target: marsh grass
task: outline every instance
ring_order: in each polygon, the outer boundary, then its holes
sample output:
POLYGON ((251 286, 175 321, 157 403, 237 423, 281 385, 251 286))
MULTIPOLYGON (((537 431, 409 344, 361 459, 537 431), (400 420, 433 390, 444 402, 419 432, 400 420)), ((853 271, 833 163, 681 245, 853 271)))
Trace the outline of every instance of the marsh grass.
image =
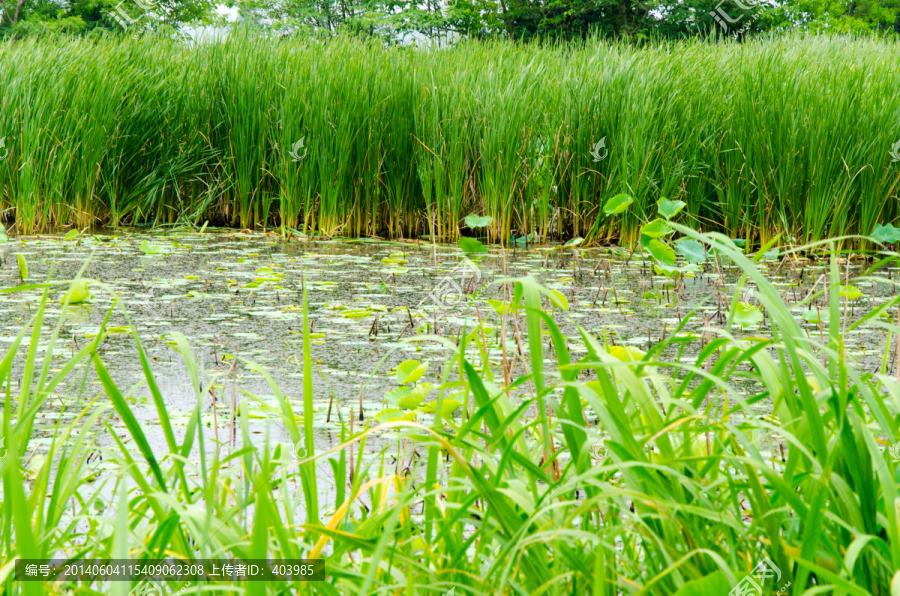
MULTIPOLYGON (((764 588, 792 594, 890 595, 900 584, 900 506, 897 466, 886 447, 900 441, 900 386, 885 367, 897 327, 892 322, 900 296, 842 329, 838 252, 832 251, 827 289, 807 299, 828 296, 829 322, 820 342, 809 337, 755 263, 764 253, 746 256, 726 236, 698 233, 675 224, 679 232, 705 243, 743 269, 724 328, 706 328, 711 339, 689 358, 684 347, 700 339, 673 333, 644 354, 609 345, 585 331, 564 338, 555 322, 569 310, 565 298, 529 277, 501 280, 510 290, 503 328, 515 317, 525 334, 527 374, 513 378, 492 366, 482 324, 455 337, 418 336, 409 341, 443 345, 445 353, 433 423, 394 421, 374 427, 342 425, 342 445, 315 453, 310 332, 304 313, 302 410, 264 373, 279 406, 279 416, 293 443, 303 442, 307 458, 286 466, 277 448, 253 442, 244 397, 235 420, 244 442, 235 450, 213 442, 203 421, 199 366, 184 335, 170 334, 193 386, 196 404, 186 425, 176 433, 138 334, 133 340, 166 446, 152 448, 130 404, 107 372, 99 348, 114 310, 136 329, 123 306, 115 300, 97 337, 68 358, 56 359, 55 347, 67 310, 48 334, 43 321, 51 295, 71 282, 47 282, 3 291, 41 290, 44 296, 30 323, 21 329, 0 363, 0 378, 4 378, 3 445, 11 454, 0 462, 2 501, 0 580, 7 594, 127 593, 128 585, 70 587, 12 581, 11 564, 15 557, 132 558, 327 558, 329 581, 310 584, 234 584, 210 589, 249 593, 387 594, 550 594, 724 594, 767 556, 781 571, 780 583, 764 588), (106 405, 58 418, 41 464, 26 466, 36 415, 50 408, 56 388, 67 379, 95 376, 103 386, 106 405), (843 334, 865 327, 889 332, 882 368, 874 373, 857 369, 845 356, 843 334), (740 339, 730 326, 742 288, 749 280, 771 323, 771 339, 740 339), (364 461, 360 454, 367 439, 390 430, 400 434, 389 450, 411 459, 411 447, 427 456, 411 477, 383 457, 364 461), (88 437, 100 426, 110 443, 105 451, 119 469, 96 478, 85 461, 97 446, 88 437), (335 507, 321 508, 315 464, 329 461, 339 491, 335 507), (443 399, 462 392, 463 416, 441 416, 443 399), (112 498, 105 516, 90 509, 106 484, 112 498), (113 414, 125 425, 124 437, 107 424, 113 414), (768 403, 771 414, 761 415, 754 408, 768 403), (15 362, 21 383, 10 382, 15 362)), ((93 280, 92 287, 112 293, 112 288, 93 280)))
POLYGON ((534 232, 542 238, 585 236, 588 240, 618 237, 631 243, 661 196, 688 202, 681 221, 760 244, 777 234, 802 243, 843 234, 864 234, 896 217, 900 166, 888 154, 900 135, 900 103, 890 65, 900 62, 897 44, 868 39, 797 37, 718 44, 697 41, 636 47, 596 40, 569 46, 469 41, 447 51, 426 52, 345 37, 329 41, 271 40, 236 31, 224 42, 190 47, 162 38, 25 40, 1 46, 3 105, 0 130, 11 153, 0 165, 0 206, 23 232, 70 224, 201 224, 206 220, 244 227, 284 225, 308 233, 401 237, 428 234, 450 241, 465 231, 460 219, 471 212, 493 216, 488 238, 502 242, 534 232), (608 198, 624 192, 635 197, 634 208, 622 218, 607 218, 599 208, 608 198), (303 137, 308 155, 298 163, 289 158, 289 148, 303 137), (609 156, 594 162, 589 149, 604 137, 609 156))

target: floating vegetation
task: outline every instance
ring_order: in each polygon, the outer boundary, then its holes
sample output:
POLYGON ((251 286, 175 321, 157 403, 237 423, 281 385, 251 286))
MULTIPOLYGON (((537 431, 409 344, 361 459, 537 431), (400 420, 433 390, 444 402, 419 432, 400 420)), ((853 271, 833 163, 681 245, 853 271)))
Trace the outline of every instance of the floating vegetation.
MULTIPOLYGON (((827 246, 780 246, 777 260, 765 260, 771 245, 751 253, 722 235, 702 234, 666 219, 670 232, 651 239, 668 248, 683 246, 669 266, 635 244, 634 252, 572 244, 481 252, 476 265, 459 246, 379 241, 322 242, 208 229, 201 233, 13 237, 4 248, 28 258, 31 270, 25 285, 12 262, 0 267, 0 379, 4 379, 0 473, 1 582, 6 595, 127 592, 138 587, 94 579, 18 582, 11 562, 17 557, 194 561, 215 558, 322 559, 323 582, 273 581, 264 586, 273 593, 366 594, 397 592, 475 594, 724 594, 751 580, 770 590, 887 595, 900 579, 900 525, 897 521, 900 414, 897 253, 883 249, 877 262, 827 246), (476 288, 453 277, 466 262, 479 269, 476 288), (436 290, 450 280, 456 284, 453 302, 436 290), (403 259, 407 276, 387 271, 403 259), (144 246, 167 247, 148 259, 144 246), (760 561, 770 573, 758 579, 760 561)), ((201 582, 161 578, 159 593, 225 592, 252 594, 259 586, 219 578, 201 582)))

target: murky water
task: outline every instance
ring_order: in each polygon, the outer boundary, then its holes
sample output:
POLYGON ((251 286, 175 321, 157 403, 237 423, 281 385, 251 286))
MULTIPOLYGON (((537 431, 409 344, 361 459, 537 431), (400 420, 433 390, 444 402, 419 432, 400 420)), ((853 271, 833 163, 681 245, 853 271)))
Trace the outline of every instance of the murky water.
MULTIPOLYGON (((279 417, 277 400, 260 369, 266 370, 289 399, 298 418, 302 411, 302 285, 306 283, 309 295, 317 451, 340 443, 341 423, 365 424, 387 408, 398 408, 386 395, 399 387, 393 368, 410 358, 429 365, 420 382, 438 384, 448 352, 438 342, 404 342, 415 335, 436 334, 456 341, 461 329, 484 319, 489 327, 482 340, 496 378, 503 379, 504 357, 500 345, 500 318, 490 300, 510 301, 509 289, 497 280, 529 274, 567 298, 570 310, 553 312, 574 354, 583 353, 577 327, 618 344, 644 349, 673 334, 690 312, 694 313, 679 334, 689 339, 701 335, 703 326, 721 326, 739 272, 727 263, 709 261, 681 284, 651 272, 650 263, 619 249, 521 248, 472 256, 478 273, 455 246, 369 241, 297 242, 274 236, 207 231, 203 234, 154 235, 122 232, 64 240, 62 236, 15 238, 1 245, 0 288, 20 286, 17 252, 28 261, 28 283, 70 279, 86 264, 84 276, 106 285, 92 284, 90 302, 70 307, 55 350, 53 372, 96 335, 115 298, 125 305, 136 325, 179 440, 197 400, 182 356, 172 347, 172 332, 184 333, 200 366, 205 434, 223 454, 241 447, 240 428, 235 433, 232 404, 246 400, 254 444, 291 444, 279 417)), ((107 325, 112 332, 98 352, 122 393, 126 395, 154 449, 164 454, 165 443, 133 343, 129 322, 114 308, 107 325)), ((40 412, 28 453, 35 458, 46 448, 57 422, 110 403, 93 369, 77 368, 40 412)), ((820 286, 826 263, 776 258, 759 265, 790 305, 820 286)), ((0 345, 9 345, 36 310, 41 290, 0 294, 0 345)), ((865 372, 880 366, 886 337, 868 332, 851 332, 844 338, 850 354, 865 372)), ((895 271, 883 270, 884 282, 854 282, 862 295, 852 302, 851 322, 895 294, 895 271)), ((523 374, 528 361, 523 319, 509 324, 504 341, 511 378, 523 374), (523 356, 513 357, 519 342, 523 356)), ((61 314, 62 286, 53 290, 38 351, 41 355, 61 314)), ((367 443, 366 457, 376 457, 394 434, 367 443)), ((767 320, 759 326, 735 331, 735 335, 769 336, 767 320)), ((683 344, 682 362, 694 359, 700 344, 694 340, 683 344)), ((25 336, 12 379, 19 379, 30 337, 25 336)), ((681 344, 671 345, 659 359, 677 359, 681 344)), ((753 285, 748 283, 741 300, 754 304, 753 285)), ((819 324, 804 321, 812 339, 820 335, 819 324)), ((554 359, 549 349, 544 357, 550 374, 555 374, 554 359)), ((418 420, 430 422, 432 416, 420 410, 409 410, 418 420)), ((332 473, 323 462, 319 471, 326 481, 332 473)), ((110 424, 128 434, 115 415, 110 424)), ((469 360, 481 363, 474 344, 469 360)), ((107 442, 98 428, 98 449, 107 442)), ((862 263, 851 263, 851 278, 862 263)), ((435 400, 436 392, 429 393, 424 403, 435 400)), ((798 319, 807 308, 797 308, 798 319)))

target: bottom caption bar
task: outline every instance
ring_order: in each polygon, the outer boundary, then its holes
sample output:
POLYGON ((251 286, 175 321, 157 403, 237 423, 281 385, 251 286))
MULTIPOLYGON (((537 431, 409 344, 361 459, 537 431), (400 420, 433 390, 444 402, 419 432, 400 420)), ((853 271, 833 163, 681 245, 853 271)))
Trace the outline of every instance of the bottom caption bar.
POLYGON ((29 559, 17 559, 15 575, 17 581, 120 581, 163 580, 188 581, 325 581, 324 559, 295 559, 273 560, 258 559, 238 560, 206 560, 184 561, 175 559, 149 560, 109 559, 105 560, 29 559))

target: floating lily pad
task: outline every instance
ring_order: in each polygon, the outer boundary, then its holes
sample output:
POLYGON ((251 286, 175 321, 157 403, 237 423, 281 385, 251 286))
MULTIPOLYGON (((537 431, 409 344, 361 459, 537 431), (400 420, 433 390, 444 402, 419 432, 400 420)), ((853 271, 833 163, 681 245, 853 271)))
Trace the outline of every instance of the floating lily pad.
POLYGON ((379 412, 375 415, 375 419, 381 424, 395 421, 411 421, 415 419, 415 412, 404 413, 402 410, 391 408, 390 409, 386 409, 379 412))
POLYGON ((817 324, 822 323, 827 323, 829 319, 828 318, 828 311, 820 309, 807 309, 802 316, 803 319, 808 322, 817 324))
POLYGON ((462 250, 467 253, 484 253, 488 252, 485 246, 477 239, 465 237, 460 237, 458 244, 462 250))
POLYGON ((148 240, 144 240, 139 247, 139 250, 146 255, 151 255, 160 254, 160 248, 152 244, 148 240))
POLYGON ((850 285, 843 285, 839 291, 839 296, 846 298, 851 301, 857 300, 865 295, 862 291, 859 290, 856 286, 850 285))
POLYGON ((80 304, 89 298, 89 291, 87 281, 79 280, 74 282, 70 288, 62 298, 59 303, 64 304, 67 300, 70 305, 80 304))

